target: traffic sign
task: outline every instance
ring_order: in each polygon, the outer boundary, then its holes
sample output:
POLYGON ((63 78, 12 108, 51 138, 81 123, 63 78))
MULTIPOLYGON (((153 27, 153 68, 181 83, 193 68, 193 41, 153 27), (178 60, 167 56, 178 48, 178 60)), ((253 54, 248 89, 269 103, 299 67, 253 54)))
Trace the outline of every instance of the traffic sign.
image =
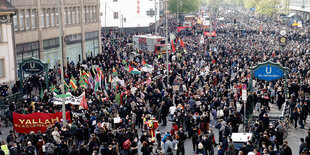
POLYGON ((286 46, 287 44, 287 38, 285 37, 280 37, 279 40, 279 45, 282 46, 286 46))
POLYGON ((242 100, 245 101, 247 100, 247 87, 244 83, 242 86, 242 100))

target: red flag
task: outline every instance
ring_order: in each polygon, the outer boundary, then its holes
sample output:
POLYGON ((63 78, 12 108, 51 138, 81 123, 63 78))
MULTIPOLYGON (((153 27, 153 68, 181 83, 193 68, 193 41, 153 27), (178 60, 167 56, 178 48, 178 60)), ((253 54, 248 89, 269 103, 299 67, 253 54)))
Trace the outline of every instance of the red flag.
POLYGON ((80 107, 81 110, 82 108, 88 110, 88 107, 87 102, 85 96, 85 94, 84 94, 82 99, 81 100, 79 105, 80 107))
POLYGON ((183 26, 177 28, 178 33, 179 32, 187 28, 188 27, 181 27, 183 26))
POLYGON ((176 49, 176 48, 173 43, 173 41, 171 41, 171 46, 174 53, 176 49))
POLYGON ((215 64, 216 63, 215 59, 212 59, 212 63, 215 64))
POLYGON ((142 64, 143 66, 147 64, 144 58, 142 61, 142 64))
POLYGON ((180 44, 184 49, 185 45, 182 39, 180 39, 181 41, 180 40, 180 44))
POLYGON ((128 65, 128 70, 130 73, 133 69, 134 68, 130 66, 132 65, 128 65))

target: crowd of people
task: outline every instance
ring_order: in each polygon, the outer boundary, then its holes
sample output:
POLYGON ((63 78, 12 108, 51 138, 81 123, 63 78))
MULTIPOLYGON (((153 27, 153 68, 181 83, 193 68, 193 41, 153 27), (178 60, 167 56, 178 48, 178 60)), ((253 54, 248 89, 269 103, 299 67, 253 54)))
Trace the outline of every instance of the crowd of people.
MULTIPOLYGON (((77 82, 77 89, 71 88, 67 90, 74 96, 78 96, 85 92, 88 105, 88 109, 79 109, 79 106, 67 105, 65 110, 78 113, 82 115, 72 115, 72 120, 68 126, 63 126, 62 122, 57 122, 43 133, 37 133, 17 134, 13 129, 2 143, 0 154, 23 155, 51 155, 55 154, 64 155, 83 155, 94 154, 111 155, 164 154, 168 155, 177 154, 185 154, 186 141, 191 141, 193 154, 239 155, 274 155, 278 154, 285 155, 293 154, 288 142, 284 140, 283 135, 284 129, 283 120, 279 120, 275 128, 270 128, 267 112, 272 104, 277 105, 279 109, 283 109, 286 102, 294 127, 304 128, 308 114, 310 101, 308 97, 310 92, 309 69, 309 38, 308 25, 303 23, 303 29, 280 24, 276 21, 262 22, 259 16, 249 16, 246 10, 236 10, 232 12, 219 11, 217 16, 223 16, 225 20, 212 23, 217 36, 211 38, 204 36, 202 26, 195 22, 191 28, 177 33, 177 24, 175 19, 169 19, 169 33, 173 33, 177 36, 174 42, 177 52, 169 54, 169 74, 167 78, 165 55, 148 52, 137 55, 133 60, 128 55, 135 50, 127 43, 132 43, 132 34, 109 33, 102 36, 102 52, 94 57, 90 57, 76 64, 68 62, 64 72, 65 81, 68 86, 72 78, 76 81, 80 81, 84 72, 94 77, 100 73, 103 80, 99 89, 92 86, 83 87, 77 82), (288 77, 288 91, 285 95, 285 81, 281 79, 273 82, 267 82, 256 79, 253 85, 254 92, 248 94, 246 103, 242 101, 240 84, 250 85, 249 76, 250 72, 249 68, 267 60, 271 60, 289 68, 288 77), (255 121, 253 132, 257 140, 244 143, 240 150, 236 150, 231 135, 240 130, 244 115, 249 115, 253 113, 259 113, 259 119, 255 121), (152 73, 144 72, 140 75, 136 74, 130 74, 126 68, 130 65, 137 68, 141 65, 143 61, 154 65, 152 73), (277 43, 279 30, 285 27, 287 31, 288 45, 282 49, 277 43), (170 120, 173 126, 167 131, 162 131, 160 126, 166 126, 170 120), (238 25, 233 25, 233 18, 238 18, 238 25), (185 43, 185 48, 179 44, 181 40, 185 43), (114 120, 119 117, 119 121, 114 120)), ((12 102, 9 106, 9 111, 24 114, 38 112, 53 113, 61 111, 61 106, 53 103, 53 94, 49 88, 45 88, 45 80, 39 75, 34 75, 24 82, 23 89, 25 97, 20 103, 12 102)), ((61 80, 59 66, 56 66, 48 72, 50 84, 60 91, 61 80)), ((307 137, 301 140, 302 144, 299 150, 299 154, 310 151, 310 133, 307 137)), ((9 88, 1 86, 2 97, 9 88)), ((166 30, 159 26, 159 33, 163 35, 166 30)))

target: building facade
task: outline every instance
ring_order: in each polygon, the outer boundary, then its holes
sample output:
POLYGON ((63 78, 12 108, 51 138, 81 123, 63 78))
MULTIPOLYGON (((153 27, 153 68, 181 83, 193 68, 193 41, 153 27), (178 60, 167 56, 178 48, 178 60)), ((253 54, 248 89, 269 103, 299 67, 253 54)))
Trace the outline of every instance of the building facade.
POLYGON ((290 0, 289 3, 289 8, 291 12, 292 13, 296 13, 302 17, 304 21, 309 20, 310 20, 310 1, 308 0, 290 0))
POLYGON ((101 5, 100 9, 101 13, 101 23, 102 27, 115 27, 122 28, 149 27, 150 25, 155 23, 155 17, 158 22, 159 18, 159 1, 161 0, 101 0, 101 5))
POLYGON ((100 0, 60 0, 59 9, 60 7, 60 16, 58 12, 58 0, 11 0, 11 2, 18 10, 16 14, 13 18, 15 37, 16 62, 20 63, 24 60, 33 57, 38 58, 49 63, 49 69, 60 63, 61 57, 61 53, 59 45, 59 22, 62 26, 62 36, 64 64, 71 62, 75 63, 80 62, 88 56, 90 55, 94 56, 101 52, 101 35, 100 14, 100 0))
POLYGON ((12 22, 13 16, 16 10, 17 9, 10 4, 10 3, 5 0, 0 0, 0 83, 11 83, 15 82, 16 76, 15 72, 16 66, 15 60, 13 35, 12 22))

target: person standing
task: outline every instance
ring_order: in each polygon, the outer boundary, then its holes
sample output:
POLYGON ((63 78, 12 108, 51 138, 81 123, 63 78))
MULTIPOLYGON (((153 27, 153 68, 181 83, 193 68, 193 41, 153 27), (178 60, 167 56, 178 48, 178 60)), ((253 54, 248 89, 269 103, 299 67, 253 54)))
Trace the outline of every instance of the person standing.
POLYGON ((304 138, 300 138, 301 144, 299 146, 299 153, 300 155, 305 151, 303 150, 307 150, 307 145, 304 140, 304 138))

